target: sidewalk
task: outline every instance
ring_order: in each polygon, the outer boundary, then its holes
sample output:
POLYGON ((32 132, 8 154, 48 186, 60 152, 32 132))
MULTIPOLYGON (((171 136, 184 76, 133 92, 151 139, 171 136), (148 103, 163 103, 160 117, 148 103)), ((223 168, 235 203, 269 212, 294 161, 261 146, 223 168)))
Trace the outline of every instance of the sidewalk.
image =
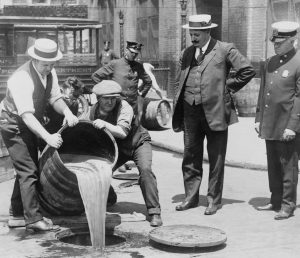
MULTIPOLYGON (((258 137, 254 129, 254 117, 239 117, 239 123, 234 124, 229 127, 229 130, 226 159, 226 165, 229 166, 249 169, 266 170, 267 168, 267 163, 265 141, 259 138, 258 137)), ((183 132, 175 133, 172 128, 170 120, 167 129, 158 131, 149 131, 153 142, 153 146, 177 153, 182 154, 184 146, 183 141, 183 132)), ((208 162, 206 146, 206 141, 204 146, 205 150, 204 155, 204 160, 208 162)))

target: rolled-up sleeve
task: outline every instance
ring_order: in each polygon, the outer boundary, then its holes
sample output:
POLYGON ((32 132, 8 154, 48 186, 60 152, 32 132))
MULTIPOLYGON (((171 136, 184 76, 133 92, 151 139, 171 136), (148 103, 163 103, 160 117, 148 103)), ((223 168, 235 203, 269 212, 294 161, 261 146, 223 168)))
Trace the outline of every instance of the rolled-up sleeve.
POLYGON ((132 108, 126 101, 122 100, 121 103, 118 114, 117 123, 117 125, 121 127, 127 136, 131 129, 131 125, 133 117, 133 110, 132 108))
POLYGON ((27 72, 23 71, 18 71, 20 72, 17 72, 8 80, 7 84, 7 88, 9 93, 13 100, 17 110, 17 114, 20 116, 23 114, 27 112, 32 113, 36 112, 35 111, 33 103, 33 93, 34 87, 33 82, 31 78, 27 72))

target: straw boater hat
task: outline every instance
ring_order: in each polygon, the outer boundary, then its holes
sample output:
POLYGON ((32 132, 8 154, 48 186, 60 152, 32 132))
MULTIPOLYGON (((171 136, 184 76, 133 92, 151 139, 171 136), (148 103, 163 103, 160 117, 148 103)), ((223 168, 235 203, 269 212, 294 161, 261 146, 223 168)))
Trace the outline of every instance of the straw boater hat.
POLYGON ((46 38, 42 38, 36 40, 33 46, 31 46, 28 50, 28 54, 33 58, 38 60, 51 62, 56 61, 62 58, 62 54, 57 45, 55 41, 46 38))
POLYGON ((211 22, 211 15, 205 14, 201 14, 199 15, 193 15, 189 16, 189 23, 182 26, 183 28, 188 29, 195 29, 204 30, 217 27, 218 25, 214 23, 211 22))
POLYGON ((272 35, 269 39, 273 42, 280 42, 286 40, 287 38, 294 37, 297 33, 298 28, 299 30, 299 25, 297 22, 287 21, 279 21, 281 22, 276 22, 271 25, 272 29, 272 35))
POLYGON ((122 89, 120 85, 116 82, 112 80, 102 80, 102 81, 98 83, 93 87, 92 92, 98 96, 109 97, 119 97, 122 91, 122 89))

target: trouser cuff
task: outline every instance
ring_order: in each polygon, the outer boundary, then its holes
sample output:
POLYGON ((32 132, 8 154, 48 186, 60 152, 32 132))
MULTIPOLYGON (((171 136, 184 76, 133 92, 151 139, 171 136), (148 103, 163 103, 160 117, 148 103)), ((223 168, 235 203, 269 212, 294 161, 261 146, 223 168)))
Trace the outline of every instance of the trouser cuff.
POLYGON ((159 208, 152 208, 148 209, 148 214, 151 215, 157 214, 161 214, 161 209, 159 208))

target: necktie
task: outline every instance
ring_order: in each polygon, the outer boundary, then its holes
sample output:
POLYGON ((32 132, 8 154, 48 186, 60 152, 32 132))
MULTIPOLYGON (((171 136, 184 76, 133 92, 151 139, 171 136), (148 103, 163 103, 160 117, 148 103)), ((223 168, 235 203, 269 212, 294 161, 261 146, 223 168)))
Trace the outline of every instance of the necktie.
POLYGON ((199 48, 199 53, 197 57, 197 62, 200 63, 201 63, 203 57, 203 53, 202 48, 199 48))

